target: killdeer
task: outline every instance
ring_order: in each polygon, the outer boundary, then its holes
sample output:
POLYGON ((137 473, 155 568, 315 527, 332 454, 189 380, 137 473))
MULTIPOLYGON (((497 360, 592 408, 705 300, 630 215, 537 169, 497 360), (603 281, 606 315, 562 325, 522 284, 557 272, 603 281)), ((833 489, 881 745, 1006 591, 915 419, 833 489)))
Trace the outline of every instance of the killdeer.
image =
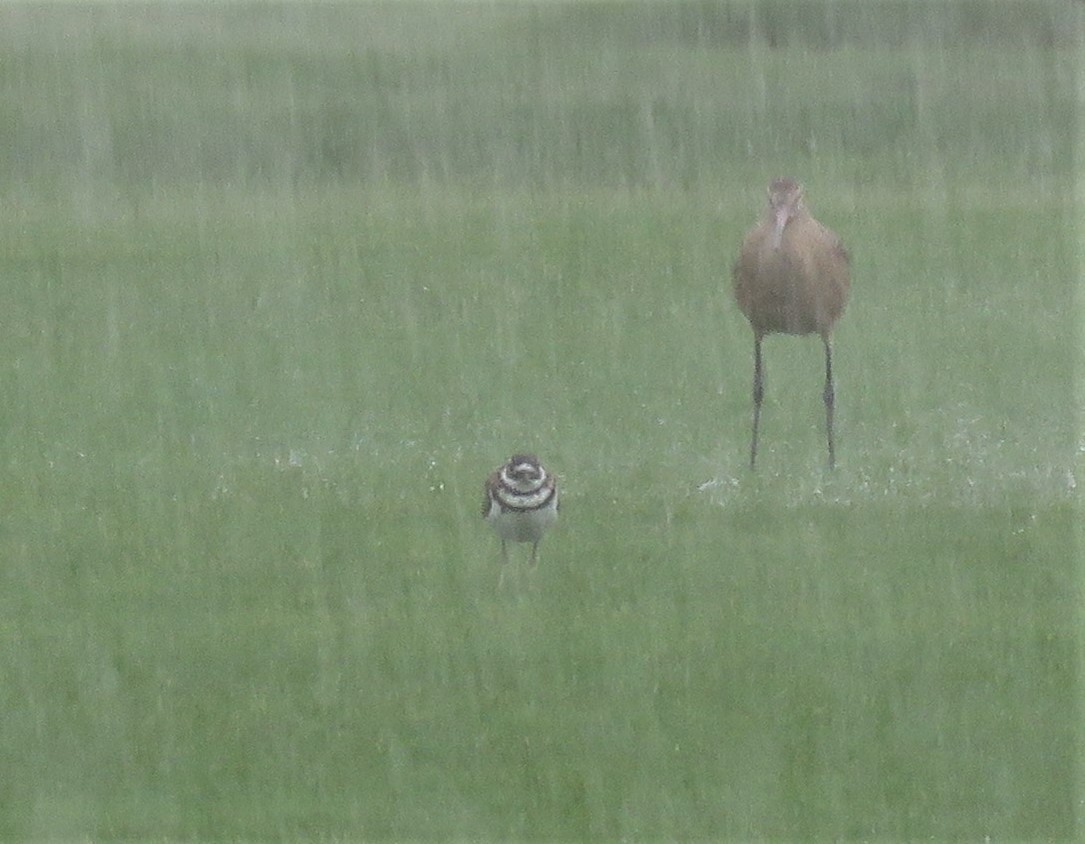
POLYGON ((482 516, 493 527, 501 540, 502 564, 508 564, 507 542, 532 542, 531 565, 536 565, 538 546, 546 530, 555 522, 558 512, 559 493, 556 478, 548 473, 536 456, 529 454, 516 454, 490 475, 486 482, 482 516))

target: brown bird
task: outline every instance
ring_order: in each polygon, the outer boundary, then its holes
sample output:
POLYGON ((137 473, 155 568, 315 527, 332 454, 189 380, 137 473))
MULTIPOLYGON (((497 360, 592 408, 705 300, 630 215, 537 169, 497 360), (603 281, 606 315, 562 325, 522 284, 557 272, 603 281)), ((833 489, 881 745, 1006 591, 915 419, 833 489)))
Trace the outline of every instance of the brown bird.
POLYGON ((803 203, 803 187, 792 178, 777 178, 768 185, 768 208, 763 221, 747 234, 733 270, 734 294, 740 309, 750 322, 754 335, 753 422, 750 455, 750 468, 756 465, 760 414, 764 391, 761 345, 765 334, 778 333, 795 335, 820 334, 825 350, 825 384, 823 396, 825 406, 829 467, 835 466, 833 423, 835 398, 832 369, 831 331, 844 309, 850 286, 849 257, 839 237, 814 219, 803 203))

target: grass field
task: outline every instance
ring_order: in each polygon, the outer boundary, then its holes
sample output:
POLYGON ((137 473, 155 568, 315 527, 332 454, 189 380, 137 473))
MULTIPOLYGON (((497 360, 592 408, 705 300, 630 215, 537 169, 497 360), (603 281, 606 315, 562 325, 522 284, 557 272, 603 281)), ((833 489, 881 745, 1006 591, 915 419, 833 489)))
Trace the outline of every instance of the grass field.
POLYGON ((4 6, 0 12, 0 387, 4 468, 0 542, 0 839, 1072 840, 1082 834, 1082 515, 1081 240, 1081 10, 1068 3, 766 3, 4 6), (853 256, 853 298, 836 334, 838 469, 825 470, 819 341, 774 337, 766 342, 767 392, 758 472, 747 470, 753 337, 729 296, 730 266, 772 175, 800 176, 815 214, 842 235, 853 256), (532 573, 521 555, 500 592, 498 542, 478 517, 485 473, 519 449, 535 449, 563 479, 563 514, 532 573))

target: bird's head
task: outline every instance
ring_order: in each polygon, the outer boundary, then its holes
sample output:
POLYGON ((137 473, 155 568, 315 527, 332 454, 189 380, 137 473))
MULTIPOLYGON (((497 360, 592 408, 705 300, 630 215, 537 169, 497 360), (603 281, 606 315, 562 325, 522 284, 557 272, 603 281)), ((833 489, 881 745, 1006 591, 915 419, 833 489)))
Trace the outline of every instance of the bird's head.
POLYGON ((529 454, 519 454, 513 456, 509 461, 506 467, 506 474, 508 479, 521 486, 537 483, 546 476, 536 456, 529 454))

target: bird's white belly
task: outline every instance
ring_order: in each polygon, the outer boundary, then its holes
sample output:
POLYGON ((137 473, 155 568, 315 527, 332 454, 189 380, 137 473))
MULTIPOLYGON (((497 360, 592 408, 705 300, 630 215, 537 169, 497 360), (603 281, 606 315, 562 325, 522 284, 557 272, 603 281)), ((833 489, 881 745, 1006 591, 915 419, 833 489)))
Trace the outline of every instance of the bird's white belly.
POLYGON ((538 509, 525 511, 503 510, 494 502, 487 516, 487 520, 502 539, 517 542, 538 542, 546 530, 557 520, 557 496, 555 495, 547 506, 538 509))

